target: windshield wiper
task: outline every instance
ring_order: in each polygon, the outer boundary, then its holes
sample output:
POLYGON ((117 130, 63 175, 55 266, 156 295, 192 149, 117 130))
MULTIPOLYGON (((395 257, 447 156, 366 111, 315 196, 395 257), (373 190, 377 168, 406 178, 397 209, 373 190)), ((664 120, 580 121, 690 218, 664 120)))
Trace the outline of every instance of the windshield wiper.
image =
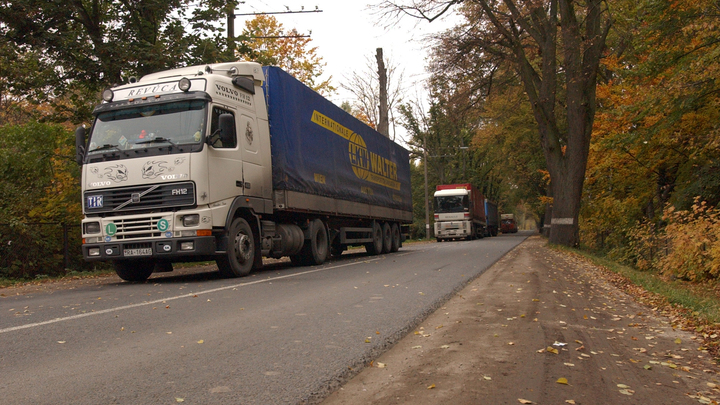
POLYGON ((108 149, 115 149, 120 152, 122 152, 123 151, 118 148, 118 145, 109 144, 105 144, 103 145, 98 147, 94 149, 89 151, 89 152, 93 152, 108 149))
POLYGON ((165 142, 169 143, 174 146, 178 146, 173 141, 167 138, 161 137, 157 137, 155 138, 133 143, 136 145, 142 144, 146 144, 160 142, 165 142))

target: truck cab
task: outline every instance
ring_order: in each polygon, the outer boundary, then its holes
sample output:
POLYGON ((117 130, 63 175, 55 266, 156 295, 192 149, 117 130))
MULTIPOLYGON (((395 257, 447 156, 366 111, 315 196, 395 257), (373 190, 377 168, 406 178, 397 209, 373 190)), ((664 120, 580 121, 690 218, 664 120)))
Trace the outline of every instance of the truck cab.
POLYGON ((130 267, 148 267, 139 278, 152 271, 153 265, 166 260, 180 261, 184 258, 198 260, 212 256, 219 250, 217 233, 226 226, 229 213, 238 196, 246 197, 243 203, 256 206, 258 212, 271 211, 271 161, 266 107, 261 86, 263 78, 261 66, 255 63, 227 63, 198 68, 183 68, 146 76, 123 86, 104 91, 102 103, 94 111, 94 121, 86 140, 82 130, 76 135, 82 172, 83 208, 85 216, 82 222, 83 254, 86 260, 113 260, 120 275, 132 278, 130 267))

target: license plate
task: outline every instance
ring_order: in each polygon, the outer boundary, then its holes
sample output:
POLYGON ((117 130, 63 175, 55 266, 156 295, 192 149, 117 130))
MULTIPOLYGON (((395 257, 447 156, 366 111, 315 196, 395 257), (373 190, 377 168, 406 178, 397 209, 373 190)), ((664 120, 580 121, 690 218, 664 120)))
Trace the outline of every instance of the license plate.
POLYGON ((123 251, 123 255, 127 257, 130 256, 147 256, 152 255, 152 248, 142 248, 140 249, 124 249, 123 251))

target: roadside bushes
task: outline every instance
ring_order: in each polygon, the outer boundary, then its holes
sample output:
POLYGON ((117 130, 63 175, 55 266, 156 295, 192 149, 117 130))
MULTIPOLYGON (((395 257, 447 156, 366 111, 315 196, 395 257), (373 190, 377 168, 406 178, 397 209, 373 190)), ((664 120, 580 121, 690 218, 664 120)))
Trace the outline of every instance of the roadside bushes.
POLYGON ((696 199, 691 209, 678 211, 670 207, 666 209, 663 218, 668 223, 664 230, 669 246, 666 254, 659 258, 659 269, 666 274, 673 274, 679 277, 695 281, 710 279, 717 279, 720 275, 720 210, 716 207, 708 207, 704 201, 700 202, 696 199))
POLYGON ((720 208, 710 207, 707 203, 696 198, 695 202, 689 210, 677 210, 670 205, 665 209, 660 224, 648 221, 641 222, 627 232, 627 243, 624 249, 624 258, 640 270, 654 270, 666 275, 693 281, 717 280, 720 276, 720 208))
POLYGON ((85 267, 80 256, 80 236, 79 225, 81 216, 80 195, 80 172, 74 161, 74 138, 72 132, 62 126, 33 122, 21 125, 1 125, 0 130, 0 200, 0 278, 34 278, 41 275, 64 275, 66 262, 71 269, 80 270, 85 267), (67 258, 62 252, 67 243, 69 254, 67 258))

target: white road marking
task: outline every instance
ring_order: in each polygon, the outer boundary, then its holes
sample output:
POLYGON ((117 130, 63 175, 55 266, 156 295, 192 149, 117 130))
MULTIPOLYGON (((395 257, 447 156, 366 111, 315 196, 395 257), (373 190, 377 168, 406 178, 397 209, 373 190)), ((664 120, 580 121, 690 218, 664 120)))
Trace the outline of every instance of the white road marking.
POLYGON ((62 322, 98 315, 130 309, 143 306, 152 305, 185 298, 191 298, 196 296, 218 292, 226 290, 284 279, 324 271, 351 266, 358 264, 379 260, 381 257, 358 261, 325 268, 320 268, 292 274, 237 284, 208 290, 199 292, 194 292, 177 296, 139 303, 85 313, 65 317, 55 318, 50 320, 1 329, 0 334, 62 322))

